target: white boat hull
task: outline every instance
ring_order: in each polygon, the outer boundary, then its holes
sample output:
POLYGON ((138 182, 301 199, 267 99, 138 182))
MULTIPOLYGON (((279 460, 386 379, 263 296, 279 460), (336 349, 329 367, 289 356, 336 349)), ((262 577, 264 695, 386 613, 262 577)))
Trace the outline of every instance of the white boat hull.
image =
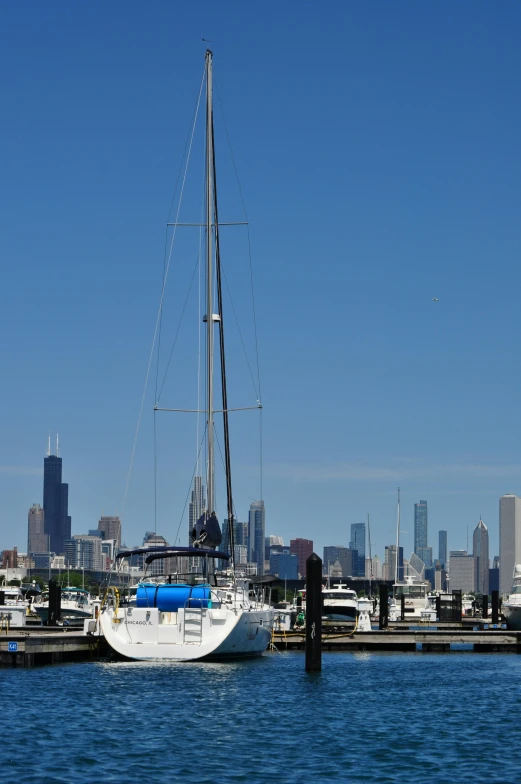
POLYGON ((272 608, 260 609, 240 609, 236 611, 222 608, 197 610, 180 610, 176 612, 162 612, 155 608, 122 608, 115 613, 109 606, 99 615, 97 633, 103 634, 109 645, 119 654, 130 659, 146 661, 192 661, 206 659, 248 658, 261 655, 269 645, 273 626, 273 612, 272 608))
POLYGON ((508 630, 521 631, 521 604, 511 604, 507 602, 503 602, 501 609, 502 614, 505 618, 508 630))

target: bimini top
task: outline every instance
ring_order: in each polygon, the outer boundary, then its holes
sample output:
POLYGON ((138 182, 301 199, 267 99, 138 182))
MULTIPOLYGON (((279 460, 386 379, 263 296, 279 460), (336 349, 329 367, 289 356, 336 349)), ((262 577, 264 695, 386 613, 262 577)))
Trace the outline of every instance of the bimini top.
POLYGON ((162 545, 162 546, 134 548, 134 549, 118 551, 115 559, 120 559, 143 554, 154 556, 150 560, 163 557, 172 557, 178 555, 187 555, 194 556, 216 558, 224 560, 229 560, 229 554, 215 550, 185 546, 172 546, 162 545))

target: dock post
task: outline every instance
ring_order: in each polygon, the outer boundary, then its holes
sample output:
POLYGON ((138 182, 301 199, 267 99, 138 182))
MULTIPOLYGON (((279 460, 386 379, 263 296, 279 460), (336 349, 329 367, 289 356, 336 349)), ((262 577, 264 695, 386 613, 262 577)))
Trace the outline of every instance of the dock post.
POLYGON ((400 598, 400 620, 403 621, 405 620, 405 596, 403 593, 400 598))
POLYGON ((61 586, 58 585, 55 579, 51 579, 49 582, 48 618, 47 623, 48 626, 56 626, 58 621, 61 620, 61 586))
POLYGON ((487 594, 482 595, 482 617, 483 619, 488 618, 488 598, 489 598, 487 594))
POLYGON ((321 671, 322 638, 322 614, 323 610, 322 587, 322 560, 313 552, 306 560, 306 641, 305 668, 307 672, 321 671))
POLYGON ((5 593, 4 591, 0 591, 0 606, 5 604, 5 593))
POLYGON ((381 630, 388 627, 388 623, 389 604, 388 595, 388 587, 385 583, 380 583, 379 588, 379 629, 381 630))
POLYGON ((492 608, 492 624, 497 624, 499 619, 499 590, 493 590, 491 596, 492 602, 491 600, 492 608))
POLYGON ((436 595, 436 617, 438 621, 441 621, 441 617, 442 613, 441 608, 441 597, 438 593, 438 595, 436 595))

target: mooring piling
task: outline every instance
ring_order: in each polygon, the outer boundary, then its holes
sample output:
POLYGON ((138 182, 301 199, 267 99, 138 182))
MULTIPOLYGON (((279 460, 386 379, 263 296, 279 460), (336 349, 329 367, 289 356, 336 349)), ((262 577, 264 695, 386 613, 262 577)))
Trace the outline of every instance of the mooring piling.
POLYGON ((58 585, 55 579, 50 579, 49 584, 48 618, 47 623, 48 626, 56 626, 57 622, 61 620, 61 586, 58 585))
POLYGON ((384 629, 388 627, 389 609, 388 587, 386 584, 380 583, 379 588, 379 628, 380 630, 384 629))
POLYGON ((322 641, 322 614, 323 610, 322 589, 322 559, 313 552, 306 560, 306 645, 305 666, 307 672, 321 671, 322 641))

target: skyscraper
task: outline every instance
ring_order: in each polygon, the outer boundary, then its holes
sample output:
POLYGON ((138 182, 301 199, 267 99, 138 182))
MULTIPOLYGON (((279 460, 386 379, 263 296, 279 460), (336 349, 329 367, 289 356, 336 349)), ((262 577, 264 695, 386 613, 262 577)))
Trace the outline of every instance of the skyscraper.
POLYGON ((68 514, 68 484, 62 483, 62 459, 59 455, 59 447, 57 438, 56 455, 50 454, 50 441, 47 455, 44 459, 44 475, 43 498, 44 520, 44 533, 49 536, 49 550, 57 554, 65 554, 65 541, 71 538, 71 518, 68 514))
POLYGON ((460 590, 465 593, 476 592, 477 572, 477 559, 473 556, 468 554, 466 550, 459 551, 450 551, 450 564, 449 568, 450 584, 451 590, 460 590))
POLYGON ((473 555, 477 560, 477 571, 476 588, 477 592, 488 595, 489 591, 489 536, 487 528, 481 519, 480 519, 473 533, 473 555))
POLYGON ((65 563, 68 567, 89 570, 102 571, 104 567, 104 562, 102 550, 102 539, 97 536, 81 535, 75 535, 65 543, 65 563))
POLYGON ((44 511, 40 504, 33 504, 28 513, 28 548, 27 553, 30 558, 31 553, 45 553, 49 552, 49 537, 44 531, 44 511))
POLYGON ((191 499, 189 503, 189 510, 188 515, 189 519, 188 544, 190 547, 192 544, 192 531, 197 521, 203 512, 205 505, 204 491, 201 476, 194 476, 194 487, 191 493, 191 499))
POLYGON ((121 546, 121 522, 119 516, 102 516, 98 523, 98 531, 102 533, 105 540, 116 540, 116 551, 121 546))
MULTIPOLYGON (((234 520, 233 526, 234 534, 234 544, 236 551, 238 547, 245 547, 247 553, 248 537, 248 532, 249 524, 247 523, 234 520)), ((222 541, 219 548, 222 552, 231 553, 230 546, 230 538, 229 521, 226 517, 223 522, 222 531, 222 541)), ((220 568, 226 568, 227 563, 220 563, 220 568)), ((242 559, 242 550, 240 554, 242 559)), ((247 561, 247 555, 245 560, 247 561)))
POLYGON ((430 568, 433 566, 433 562, 432 547, 419 547, 416 552, 416 554, 423 562, 426 568, 430 568))
POLYGON ((313 541, 301 538, 290 540, 290 553, 297 556, 298 560, 298 570, 302 578, 306 579, 306 563, 307 559, 313 552, 313 541))
POLYGON ((441 530, 439 532, 439 549, 438 558, 443 569, 447 562, 447 531, 441 530))
POLYGON ((508 594, 510 591, 515 564, 521 563, 521 499, 511 493, 500 498, 499 505, 499 515, 500 565, 500 594, 508 594))
POLYGON ((358 556, 356 564, 356 571, 353 572, 353 576, 365 576, 365 553, 366 531, 366 527, 365 523, 359 523, 357 524, 351 524, 351 539, 349 545, 349 549, 358 551, 358 556))
POLYGON ((414 504, 414 551, 417 555, 420 548, 426 548, 428 545, 428 524, 427 501, 421 499, 420 502, 414 504))
MULTIPOLYGON (((396 544, 385 546, 385 559, 382 568, 382 577, 387 580, 397 581, 396 570, 396 544)), ((403 563, 403 549, 401 546, 398 551, 398 581, 403 581, 404 564, 403 563)))
POLYGON ((257 563, 257 574, 261 576, 264 575, 265 535, 265 511, 264 500, 255 501, 250 505, 249 518, 249 540, 250 562, 257 563))
POLYGON ((323 567, 324 574, 330 574, 332 566, 338 561, 342 569, 342 577, 354 576, 355 567, 358 568, 358 554, 352 550, 342 546, 324 546, 323 567))

